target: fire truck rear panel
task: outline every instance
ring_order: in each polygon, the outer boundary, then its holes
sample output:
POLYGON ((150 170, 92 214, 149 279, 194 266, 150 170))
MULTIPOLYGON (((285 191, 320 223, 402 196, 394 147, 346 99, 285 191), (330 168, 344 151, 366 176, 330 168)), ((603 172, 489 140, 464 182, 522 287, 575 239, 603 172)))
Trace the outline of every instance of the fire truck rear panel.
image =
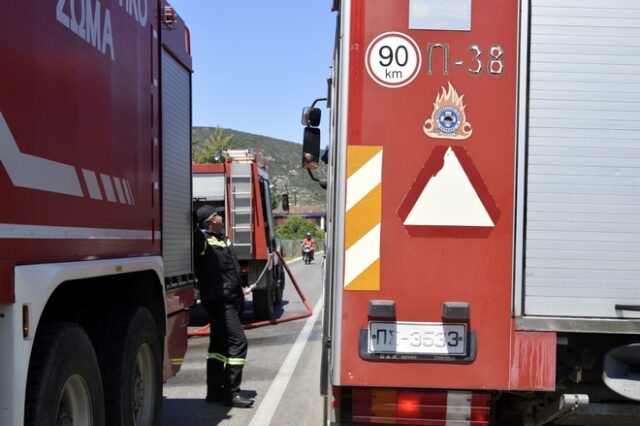
POLYGON ((512 315, 512 297, 518 17, 518 4, 496 1, 472 2, 353 0, 343 52, 348 52, 349 87, 341 102, 348 108, 346 123, 346 187, 344 235, 344 266, 340 320, 340 385, 494 389, 553 389, 553 371, 546 368, 555 363, 555 335, 515 333, 512 315), (368 314, 372 300, 394 301, 395 317, 384 321, 409 323, 382 330, 369 328, 369 320, 381 320, 368 314), (446 319, 443 313, 444 306, 468 306, 469 318, 446 319), (379 343, 394 331, 396 340, 379 343), (427 20, 428 9, 441 18, 427 20), (465 355, 457 353, 464 341, 465 355), (457 328, 444 324, 463 324, 457 328))

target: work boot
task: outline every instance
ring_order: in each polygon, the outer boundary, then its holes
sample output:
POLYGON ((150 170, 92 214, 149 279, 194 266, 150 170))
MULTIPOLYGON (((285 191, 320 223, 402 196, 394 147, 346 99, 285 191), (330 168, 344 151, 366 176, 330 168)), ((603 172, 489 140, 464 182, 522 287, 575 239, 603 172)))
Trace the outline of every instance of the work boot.
POLYGON ((249 398, 242 397, 242 396, 238 394, 233 396, 229 399, 224 402, 224 405, 231 407, 240 408, 251 408, 254 403, 254 400, 249 398))

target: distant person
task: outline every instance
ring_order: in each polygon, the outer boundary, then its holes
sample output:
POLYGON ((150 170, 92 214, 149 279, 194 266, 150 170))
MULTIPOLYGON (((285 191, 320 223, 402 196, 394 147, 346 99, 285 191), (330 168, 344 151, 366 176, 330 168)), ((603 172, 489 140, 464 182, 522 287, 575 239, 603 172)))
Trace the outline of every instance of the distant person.
POLYGON ((210 324, 210 339, 207 360, 207 402, 220 402, 228 406, 242 408, 249 408, 254 404, 254 400, 240 395, 243 368, 246 359, 248 344, 239 316, 240 309, 244 303, 244 296, 239 263, 230 242, 224 235, 223 211, 216 211, 212 206, 206 205, 196 211, 198 229, 194 229, 194 261, 196 273, 198 279, 201 302, 209 318, 210 324))
POLYGON ((305 238, 302 242, 302 256, 304 256, 304 251, 306 247, 310 247, 310 260, 314 260, 315 245, 315 241, 313 237, 311 232, 307 232, 305 236, 305 238))

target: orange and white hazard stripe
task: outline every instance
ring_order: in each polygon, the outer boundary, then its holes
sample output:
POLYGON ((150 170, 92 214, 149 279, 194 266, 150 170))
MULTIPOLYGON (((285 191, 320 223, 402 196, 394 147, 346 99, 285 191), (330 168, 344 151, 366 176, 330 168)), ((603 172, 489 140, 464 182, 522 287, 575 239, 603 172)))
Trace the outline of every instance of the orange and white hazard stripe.
POLYGON ((347 153, 347 180, 345 230, 345 255, 344 286, 345 290, 380 290, 380 243, 382 188, 382 146, 348 146, 347 153))

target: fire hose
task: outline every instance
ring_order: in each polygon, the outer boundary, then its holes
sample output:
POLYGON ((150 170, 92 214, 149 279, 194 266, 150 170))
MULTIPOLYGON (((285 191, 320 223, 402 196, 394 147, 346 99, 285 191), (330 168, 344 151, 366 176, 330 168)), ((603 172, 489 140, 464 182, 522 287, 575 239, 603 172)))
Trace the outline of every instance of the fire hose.
MULTIPOLYGON (((283 257, 279 251, 275 251, 275 253, 282 263, 291 281, 306 309, 306 313, 288 315, 278 318, 250 323, 243 325, 243 329, 251 329, 269 325, 273 325, 304 318, 311 316, 313 313, 313 308, 302 292, 297 282, 283 257)), ((188 333, 188 337, 206 336, 210 334, 210 325, 206 323, 206 325, 188 333)), ((256 286, 273 260, 273 252, 269 260, 269 261, 255 283, 248 287, 252 291, 256 286)))

